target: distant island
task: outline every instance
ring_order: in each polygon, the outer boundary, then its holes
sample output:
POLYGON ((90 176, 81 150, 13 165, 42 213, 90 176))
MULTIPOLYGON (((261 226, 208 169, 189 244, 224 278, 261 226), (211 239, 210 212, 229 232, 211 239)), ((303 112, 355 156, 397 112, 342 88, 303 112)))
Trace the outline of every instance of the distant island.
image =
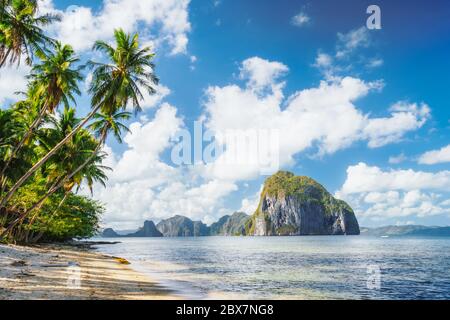
MULTIPOLYGON (((245 225, 252 217, 242 212, 236 212, 231 215, 226 215, 208 227, 208 232, 200 233, 191 228, 179 225, 174 227, 175 232, 167 233, 165 235, 160 232, 152 221, 145 221, 143 226, 137 232, 121 231, 116 231, 111 228, 104 229, 101 236, 106 238, 125 237, 163 237, 186 236, 242 236, 246 235, 245 230, 245 225), (150 225, 155 226, 155 229, 147 227, 150 225)), ((403 226, 386 226, 373 228, 361 227, 360 235, 379 237, 388 237, 411 236, 450 237, 450 226, 445 226, 441 227, 437 226, 409 225, 403 226)), ((176 216, 166 220, 176 221, 181 219, 193 222, 188 217, 176 216)), ((187 225, 191 225, 188 221, 187 225)))
POLYGON ((143 226, 137 231, 117 232, 110 228, 105 229, 100 236, 104 237, 188 237, 211 236, 272 236, 317 235, 345 235, 392 236, 450 236, 450 227, 432 227, 412 225, 402 226, 390 226, 375 228, 360 228, 352 208, 345 202, 335 198, 320 184, 311 178, 304 176, 295 176, 292 172, 280 171, 266 179, 256 211, 251 215, 241 212, 236 212, 222 217, 216 222, 208 226, 200 221, 194 221, 185 216, 179 215, 163 220, 156 224, 152 221, 145 221, 143 226))
POLYGON ((361 235, 376 236, 422 236, 445 237, 450 237, 450 226, 443 227, 433 226, 411 225, 405 225, 403 226, 386 226, 374 228, 361 228, 361 235))
POLYGON ((292 173, 284 171, 279 172, 266 179, 258 207, 254 214, 250 216, 242 212, 236 212, 231 215, 226 215, 210 226, 206 225, 200 221, 193 221, 186 217, 179 215, 161 221, 155 225, 153 221, 145 221, 144 226, 135 232, 122 235, 110 228, 103 230, 102 237, 157 237, 212 236, 218 235, 231 236, 283 236, 306 235, 360 235, 359 224, 352 209, 346 202, 336 199, 321 185, 310 177, 296 176, 292 173))

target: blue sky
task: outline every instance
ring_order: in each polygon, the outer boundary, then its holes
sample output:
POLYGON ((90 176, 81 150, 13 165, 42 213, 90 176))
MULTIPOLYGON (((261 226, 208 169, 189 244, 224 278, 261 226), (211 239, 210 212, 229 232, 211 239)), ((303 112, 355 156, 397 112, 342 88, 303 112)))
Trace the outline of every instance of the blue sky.
MULTIPOLYGON (((406 4, 402 1, 255 1, 220 0, 202 1, 76 1, 46 0, 41 2, 43 11, 57 11, 64 16, 63 23, 52 27, 49 33, 73 45, 83 59, 103 59, 89 50, 94 37, 110 40, 113 28, 120 26, 131 32, 139 32, 142 42, 153 44, 157 55, 155 62, 164 94, 146 105, 144 112, 129 122, 133 132, 122 145, 108 140, 109 163, 115 170, 106 189, 96 188, 95 197, 106 203, 105 225, 117 227, 136 227, 145 219, 158 220, 176 214, 183 214, 209 223, 224 214, 241 209, 251 214, 257 200, 257 194, 266 176, 250 170, 212 169, 207 165, 177 167, 171 160, 172 138, 181 129, 192 130, 195 121, 202 118, 205 126, 214 130, 236 128, 241 121, 255 127, 281 128, 281 168, 312 177, 324 185, 329 191, 346 200, 353 206, 362 225, 411 224, 450 225, 450 146, 450 110, 449 106, 450 62, 450 4, 446 1, 411 1, 406 4), (366 7, 376 3, 381 9, 381 30, 366 29, 366 7), (353 95, 341 102, 324 101, 334 95, 353 95), (333 126, 330 113, 343 118, 333 126), (313 128, 307 128, 309 116, 317 122, 313 128), (294 23, 294 16, 304 17, 301 23, 294 23)), ((20 78, 27 69, 1 71, 3 78, 11 77, 14 88, 21 85, 20 78)), ((89 98, 84 95, 77 100, 80 116, 89 109, 89 98)), ((2 80, 3 105, 12 101, 11 88, 2 80)))

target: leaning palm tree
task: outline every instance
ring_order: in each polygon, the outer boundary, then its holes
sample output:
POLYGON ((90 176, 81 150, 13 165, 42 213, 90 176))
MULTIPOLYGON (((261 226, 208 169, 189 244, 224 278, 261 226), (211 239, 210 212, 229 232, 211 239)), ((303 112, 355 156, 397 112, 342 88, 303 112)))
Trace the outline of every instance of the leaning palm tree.
POLYGON ((3 0, 2 5, 0 25, 0 68, 4 66, 9 58, 9 64, 17 63, 19 66, 22 55, 26 56, 26 63, 31 65, 35 53, 41 53, 45 52, 45 48, 53 44, 54 40, 45 35, 42 28, 50 24, 55 21, 59 21, 60 17, 53 14, 45 14, 40 16, 36 16, 37 12, 37 0, 3 0))
MULTIPOLYGON (((92 187, 93 181, 99 181, 104 184, 106 177, 104 170, 108 168, 101 165, 104 155, 100 155, 92 156, 93 151, 97 148, 98 143, 87 130, 84 129, 77 132, 66 145, 57 152, 51 162, 47 162, 46 166, 42 167, 42 173, 47 179, 51 185, 48 191, 35 203, 16 219, 10 223, 0 237, 4 237, 7 234, 12 231, 14 227, 22 223, 32 212, 41 208, 45 201, 48 198, 62 187, 66 193, 71 191, 74 185, 80 185, 85 178, 88 186, 92 187), (71 174, 70 179, 67 179, 68 175, 82 164, 84 164, 83 168, 77 171, 77 174, 71 174), (87 158, 91 160, 85 164, 87 158)), ((51 118, 52 127, 44 130, 39 135, 39 144, 37 148, 38 152, 43 152, 59 141, 61 136, 64 136, 66 132, 71 130, 79 121, 75 116, 75 109, 66 109, 59 119, 51 118)), ((34 216, 30 221, 34 221, 34 216)))
MULTIPOLYGON (((97 146, 90 156, 77 168, 66 177, 56 188, 62 187, 66 182, 71 180, 97 157, 102 147, 106 141, 108 135, 111 131, 114 136, 119 143, 122 143, 122 135, 123 131, 129 132, 130 131, 127 126, 120 122, 122 120, 128 120, 131 115, 129 112, 124 111, 116 110, 116 113, 109 115, 98 113, 93 116, 95 120, 89 127, 95 134, 99 140, 97 146)), ((88 185, 92 193, 92 186, 88 185)))
MULTIPOLYGON (((57 191, 61 188, 68 189, 67 186, 71 190, 75 184, 81 185, 81 181, 84 177, 91 192, 94 180, 88 178, 90 177, 97 177, 96 181, 100 179, 99 169, 106 169, 108 168, 98 165, 93 165, 105 156, 100 154, 100 150, 106 141, 107 135, 111 131, 119 143, 122 143, 122 132, 130 130, 119 120, 126 120, 130 118, 130 113, 117 111, 115 114, 109 116, 99 113, 93 116, 96 120, 88 127, 94 131, 99 140, 95 148, 91 153, 88 149, 87 152, 91 154, 87 156, 86 160, 76 167, 76 169, 72 170, 64 177, 51 186, 48 193, 51 194, 57 191)), ((64 166, 64 170, 68 170, 66 169, 71 166, 64 166)), ((58 161, 59 166, 64 161, 58 161)), ((65 151, 64 155, 68 155, 65 151)), ((61 201, 64 202, 65 198, 61 201)))
MULTIPOLYGON (((56 42, 54 51, 46 55, 39 54, 41 62, 32 68, 31 73, 28 77, 31 81, 29 85, 28 96, 29 103, 34 103, 39 111, 37 116, 11 153, 9 159, 3 167, 0 176, 4 174, 8 168, 11 162, 17 156, 18 152, 29 139, 35 129, 40 125, 46 114, 54 112, 61 103, 67 108, 70 102, 75 103, 74 94, 80 94, 77 82, 82 80, 79 67, 73 67, 79 60, 76 56, 71 46, 56 42)), ((5 190, 2 187, 0 194, 5 190)))
POLYGON ((130 131, 127 126, 122 123, 121 121, 130 119, 131 113, 126 111, 114 110, 116 111, 110 114, 98 113, 93 116, 93 122, 89 125, 89 129, 95 132, 96 136, 100 139, 100 143, 104 143, 109 132, 111 132, 119 143, 122 143, 122 135, 124 131, 129 132, 130 131))
POLYGON ((154 87, 158 82, 158 78, 153 74, 154 66, 152 62, 154 55, 149 47, 139 48, 138 34, 132 36, 119 29, 114 32, 117 47, 113 47, 102 41, 97 41, 94 46, 94 50, 99 50, 106 54, 110 63, 105 63, 89 62, 88 66, 94 69, 92 82, 89 91, 92 95, 91 103, 92 109, 90 113, 62 140, 50 151, 42 158, 24 175, 14 184, 0 202, 0 208, 5 206, 8 201, 21 185, 32 175, 77 132, 100 110, 104 113, 111 114, 116 110, 127 108, 130 103, 136 112, 141 111, 140 102, 143 98, 141 88, 152 94, 156 92, 154 87))
MULTIPOLYGON (((100 164, 103 160, 106 154, 97 155, 92 158, 91 156, 92 161, 83 167, 77 174, 64 184, 63 191, 64 194, 61 200, 55 209, 50 215, 49 220, 44 223, 42 230, 38 233, 31 237, 29 231, 26 231, 25 242, 30 242, 34 243, 40 240, 48 229, 48 225, 56 218, 62 206, 66 201, 71 193, 77 193, 81 187, 82 183, 85 183, 93 196, 93 187, 94 183, 99 183, 105 187, 107 178, 105 171, 111 169, 100 164), (74 187, 76 191, 72 191, 74 187)), ((33 224, 39 213, 40 212, 36 212, 29 222, 29 226, 33 224)), ((38 206, 35 211, 39 210, 41 206, 38 206)), ((31 208, 27 210, 30 214, 31 213, 31 208)), ((56 188, 52 194, 56 192, 56 188)))
POLYGON ((7 184, 17 180, 32 166, 32 162, 36 160, 32 148, 28 146, 22 150, 21 157, 17 157, 11 161, 11 155, 16 146, 26 131, 29 124, 33 120, 34 114, 26 102, 17 102, 12 109, 2 110, 0 108, 0 168, 6 168, 6 163, 10 162, 10 170, 1 170, 0 175, 0 190, 5 189, 7 184))

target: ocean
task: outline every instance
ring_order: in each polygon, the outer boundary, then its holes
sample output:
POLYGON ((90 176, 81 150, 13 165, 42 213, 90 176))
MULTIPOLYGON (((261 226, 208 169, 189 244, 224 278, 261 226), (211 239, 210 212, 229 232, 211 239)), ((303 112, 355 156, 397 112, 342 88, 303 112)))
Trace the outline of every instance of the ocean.
POLYGON ((110 238, 101 240, 122 242, 114 245, 97 245, 96 251, 128 259, 136 270, 146 273, 184 297, 190 299, 450 299, 450 238, 414 238, 400 237, 382 238, 363 236, 316 236, 312 237, 208 237, 186 238, 110 238))

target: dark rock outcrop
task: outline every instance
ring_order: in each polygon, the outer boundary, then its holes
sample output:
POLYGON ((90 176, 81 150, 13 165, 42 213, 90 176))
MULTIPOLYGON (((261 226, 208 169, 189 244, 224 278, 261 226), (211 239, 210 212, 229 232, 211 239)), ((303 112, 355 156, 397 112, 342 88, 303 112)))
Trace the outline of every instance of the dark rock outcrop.
POLYGON ((224 216, 210 226, 210 235, 235 236, 245 235, 245 226, 250 217, 246 214, 242 212, 236 212, 231 215, 232 216, 228 215, 224 216))
POLYGON ((163 235, 156 227, 153 221, 145 221, 143 227, 138 230, 137 232, 126 235, 124 236, 127 237, 162 237, 163 235))
POLYGON ((246 234, 262 236, 271 235, 358 235, 360 232, 358 223, 353 211, 349 205, 343 201, 336 199, 321 185, 309 177, 297 176, 289 172, 280 171, 266 180, 258 208, 246 225, 246 234))
POLYGON ((101 235, 102 237, 109 238, 120 237, 120 235, 115 232, 114 229, 110 228, 105 228, 107 229, 104 229, 101 235))
POLYGON ((160 221, 156 227, 165 237, 176 237, 209 236, 209 228, 204 224, 200 221, 193 221, 185 216, 176 215, 174 217, 160 221))

